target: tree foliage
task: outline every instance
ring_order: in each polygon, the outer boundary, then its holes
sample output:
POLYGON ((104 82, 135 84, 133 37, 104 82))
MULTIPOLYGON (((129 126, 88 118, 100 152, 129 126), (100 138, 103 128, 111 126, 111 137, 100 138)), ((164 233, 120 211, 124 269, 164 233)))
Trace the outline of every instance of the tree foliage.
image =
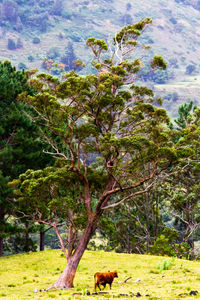
MULTIPOLYGON (((24 71, 16 71, 16 68, 12 66, 10 62, 6 61, 4 63, 0 62, 0 116, 1 120, 0 125, 0 200, 0 209, 1 213, 0 224, 0 238, 4 237, 10 233, 13 233, 14 229, 6 220, 5 217, 12 213, 14 204, 11 189, 7 185, 8 181, 18 177, 21 173, 25 172, 28 168, 37 168, 43 166, 49 161, 49 157, 45 156, 41 153, 42 143, 38 138, 37 126, 31 121, 27 115, 31 113, 30 108, 25 104, 17 102, 17 97, 23 92, 27 95, 34 95, 36 91, 28 82, 28 78, 24 71)), ((1 255, 3 250, 1 245, 1 255)))
MULTIPOLYGON (((93 38, 88 39, 87 44, 92 51, 94 56, 93 65, 96 69, 96 75, 92 74, 82 76, 72 71, 66 74, 63 81, 46 74, 40 74, 30 81, 37 90, 37 94, 32 96, 21 95, 21 100, 29 104, 36 113, 34 120, 40 127, 41 136, 53 149, 48 153, 57 158, 57 165, 52 169, 37 171, 28 171, 13 184, 18 188, 16 192, 19 196, 22 206, 31 201, 29 215, 33 217, 36 222, 43 222, 47 219, 55 228, 68 261, 66 268, 53 287, 73 287, 73 280, 78 264, 91 237, 98 225, 100 218, 105 210, 117 206, 125 201, 148 191, 161 173, 169 168, 180 157, 170 139, 169 119, 165 110, 158 107, 160 100, 155 98, 153 92, 148 88, 136 85, 137 74, 144 64, 140 59, 132 60, 130 55, 135 48, 140 46, 138 42, 139 37, 152 20, 147 18, 133 25, 126 26, 114 37, 112 45, 100 40, 93 38), (65 247, 58 230, 58 217, 68 220, 68 253, 65 252, 65 247), (75 186, 76 194, 72 193, 75 186)), ((166 64, 161 56, 155 56, 150 62, 151 70, 166 69, 166 64)))
POLYGON ((192 101, 180 106, 178 111, 179 115, 175 121, 176 129, 173 129, 175 137, 174 140, 179 153, 186 159, 180 161, 174 169, 172 176, 168 178, 166 185, 168 189, 168 197, 172 200, 170 203, 170 210, 174 219, 174 226, 179 232, 179 238, 181 242, 186 243, 191 247, 193 251, 190 255, 194 257, 194 242, 200 226, 199 213, 199 200, 200 170, 200 163, 199 165, 200 157, 200 132, 199 128, 200 122, 200 112, 199 107, 193 105, 192 101))

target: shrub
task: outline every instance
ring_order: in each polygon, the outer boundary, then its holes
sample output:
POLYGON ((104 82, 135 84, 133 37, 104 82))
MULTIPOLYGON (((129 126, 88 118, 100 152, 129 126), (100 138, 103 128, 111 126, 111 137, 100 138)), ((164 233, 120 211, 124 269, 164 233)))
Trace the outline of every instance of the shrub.
POLYGON ((150 247, 150 253, 156 255, 161 255, 176 256, 175 245, 176 240, 177 242, 178 236, 178 235, 176 231, 172 228, 168 228, 166 227, 163 231, 161 235, 155 240, 153 245, 151 246, 150 247))
POLYGON ((174 262, 174 258, 170 259, 172 260, 164 260, 162 264, 157 266, 157 269, 161 271, 166 270, 172 269, 170 268, 173 266, 174 262))
POLYGON ((187 75, 191 75, 196 69, 195 65, 191 64, 189 65, 187 65, 185 74, 187 75))
POLYGON ((173 247, 169 243, 169 239, 164 236, 165 235, 160 235, 156 240, 152 246, 150 246, 150 253, 156 255, 162 255, 175 256, 175 251, 173 247))
POLYGON ((34 58, 31 54, 29 57, 28 55, 28 60, 31 62, 35 61, 34 60, 34 58))
POLYGON ((26 65, 24 63, 20 62, 18 65, 18 67, 20 70, 25 69, 27 69, 26 65))
POLYGON ((176 23, 177 25, 177 22, 175 18, 173 17, 172 16, 169 20, 171 23, 175 25, 176 23))
POLYGON ((69 12, 65 10, 63 10, 62 13, 62 17, 65 19, 71 20, 72 18, 72 14, 69 12))
POLYGON ((38 37, 34 37, 32 42, 34 43, 32 44, 39 44, 40 43, 40 39, 38 37))

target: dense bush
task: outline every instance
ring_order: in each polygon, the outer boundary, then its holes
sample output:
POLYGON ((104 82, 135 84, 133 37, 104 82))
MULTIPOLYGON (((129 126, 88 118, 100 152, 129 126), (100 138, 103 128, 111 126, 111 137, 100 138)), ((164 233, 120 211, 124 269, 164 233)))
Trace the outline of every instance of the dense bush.
POLYGON ((21 232, 19 234, 18 232, 15 236, 11 236, 7 241, 5 245, 5 251, 8 251, 9 255, 11 252, 12 254, 14 253, 31 252, 29 251, 33 252, 37 251, 37 243, 30 238, 29 235, 27 238, 25 234, 26 233, 21 232))
POLYGON ((195 69, 196 71, 196 66, 192 64, 188 65, 187 64, 185 74, 188 75, 192 75, 190 74, 194 73, 195 69))
POLYGON ((161 235, 155 240, 153 245, 151 246, 150 247, 150 254, 157 255, 162 255, 175 256, 180 258, 184 257, 185 258, 190 258, 191 254, 191 248, 189 244, 185 242, 181 243, 178 243, 178 235, 177 231, 174 230, 174 228, 168 228, 166 227, 163 231, 161 235))
POLYGON ((149 247, 149 251, 151 254, 158 255, 162 255, 175 256, 176 254, 175 247, 175 243, 178 239, 178 235, 176 231, 174 229, 168 228, 166 227, 163 231, 161 235, 155 240, 153 245, 149 247))

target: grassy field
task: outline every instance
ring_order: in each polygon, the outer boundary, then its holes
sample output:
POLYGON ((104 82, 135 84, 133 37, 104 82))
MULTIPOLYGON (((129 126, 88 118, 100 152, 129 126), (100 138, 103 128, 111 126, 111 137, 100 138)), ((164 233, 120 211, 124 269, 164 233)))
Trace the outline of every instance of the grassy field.
POLYGON ((16 255, 0 258, 0 299, 53 299, 91 299, 113 299, 117 298, 126 299, 181 299, 199 299, 200 297, 200 262, 193 262, 191 261, 146 255, 136 255, 122 254, 99 251, 95 252, 87 251, 80 263, 75 279, 75 288, 68 290, 52 290, 40 292, 39 290, 47 288, 56 280, 62 271, 66 263, 65 259, 59 250, 50 250, 43 252, 16 255), (85 295, 88 290, 93 294, 94 284, 94 280, 93 276, 95 272, 112 271, 117 269, 119 278, 115 278, 111 292, 107 286, 105 290, 106 294, 91 295, 89 296, 85 295), (199 293, 195 296, 190 295, 192 291, 199 291, 199 293), (132 277, 125 283, 121 284, 127 277, 132 277), (140 295, 142 297, 135 297, 140 295))

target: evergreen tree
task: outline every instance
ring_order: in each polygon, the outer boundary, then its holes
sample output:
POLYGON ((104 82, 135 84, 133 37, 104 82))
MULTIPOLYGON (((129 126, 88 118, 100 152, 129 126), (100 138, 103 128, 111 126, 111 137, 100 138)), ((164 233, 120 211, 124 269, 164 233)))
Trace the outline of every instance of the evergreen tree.
POLYGON ((30 108, 25 104, 17 102, 17 98, 19 94, 24 93, 27 95, 35 95, 35 89, 28 84, 28 78, 24 71, 16 71, 15 67, 12 66, 10 62, 6 61, 4 63, 0 62, 0 117, 1 121, 0 124, 0 256, 3 255, 3 238, 14 232, 16 228, 12 227, 8 221, 8 216, 13 213, 14 205, 12 191, 7 185, 8 181, 17 177, 29 168, 36 169, 43 166, 48 162, 49 158, 48 156, 43 154, 44 146, 38 137, 38 133, 37 126, 28 118, 27 114, 31 114, 30 108))
POLYGON ((76 69, 76 67, 73 62, 76 60, 76 56, 74 52, 73 42, 72 44, 72 42, 68 42, 68 44, 65 50, 65 54, 64 55, 61 59, 62 63, 66 65, 65 70, 65 71, 69 71, 75 69, 76 69))
MULTIPOLYGON (((168 196, 172 199, 170 209, 170 211, 175 220, 175 228, 180 232, 179 237, 180 241, 184 243, 188 243, 194 251, 194 244, 195 234, 197 233, 200 226, 199 211, 199 205, 200 169, 200 107, 194 106, 192 100, 190 103, 186 103, 180 106, 178 110, 179 115, 175 122, 177 126, 174 130, 174 139, 176 146, 187 157, 183 160, 181 160, 174 170, 173 176, 168 178, 169 183, 168 187, 169 191, 168 196)), ((193 252, 191 256, 195 256, 193 252)))
POLYGON ((193 121, 194 122, 195 122, 194 115, 195 111, 197 107, 195 106, 193 106, 193 101, 188 102, 190 103, 185 103, 179 107, 178 112, 179 115, 178 118, 174 120, 178 127, 178 129, 183 130, 181 129, 187 128, 185 127, 193 121))

